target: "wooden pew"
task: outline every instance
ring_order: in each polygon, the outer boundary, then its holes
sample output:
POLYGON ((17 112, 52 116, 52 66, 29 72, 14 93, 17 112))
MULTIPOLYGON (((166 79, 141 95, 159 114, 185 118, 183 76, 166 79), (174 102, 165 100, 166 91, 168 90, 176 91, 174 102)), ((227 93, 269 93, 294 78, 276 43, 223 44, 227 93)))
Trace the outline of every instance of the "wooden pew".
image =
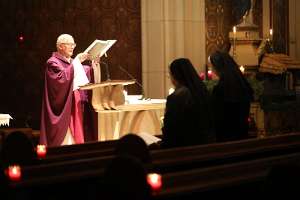
POLYGON ((90 142, 82 144, 67 145, 54 147, 50 147, 47 149, 47 153, 49 156, 53 156, 58 154, 62 154, 77 153, 93 150, 97 150, 103 148, 112 148, 116 144, 117 140, 108 140, 110 141, 94 142, 90 142))
MULTIPOLYGON (((261 189, 266 179, 271 168, 277 165, 288 164, 300 165, 300 152, 296 153, 290 153, 283 155, 274 155, 269 157, 224 164, 225 165, 210 166, 188 170, 163 174, 163 186, 161 191, 156 194, 153 198, 158 200, 161 199, 165 200, 172 199, 198 199, 207 195, 211 198, 221 195, 230 197, 233 195, 243 197, 250 195, 258 195, 262 193, 261 189)), ((39 199, 42 192, 55 192, 55 188, 58 189, 68 184, 72 188, 80 188, 83 190, 87 190, 91 186, 99 189, 99 195, 101 195, 102 181, 95 181, 95 179, 100 177, 101 170, 94 170, 95 175, 91 178, 86 178, 87 173, 81 172, 80 176, 82 177, 73 180, 66 177, 62 180, 46 182, 45 181, 37 182, 33 185, 22 185, 23 191, 30 191, 38 194, 37 196, 39 199), (85 183, 92 183, 86 187, 85 183), (84 184, 79 183, 84 180, 84 184)), ((67 197, 76 197, 74 193, 69 193, 67 197)), ((92 199, 99 199, 99 196, 96 196, 92 199)), ((69 192, 72 191, 68 188, 64 188, 69 192)), ((16 187, 13 189, 21 189, 16 187)), ((60 199, 59 196, 55 199, 60 199)), ((86 169, 89 171, 92 169, 86 169)), ((19 186, 16 183, 15 186, 19 186)))
POLYGON ((61 162, 71 160, 75 160, 94 157, 99 157, 103 156, 112 155, 116 144, 118 140, 110 140, 112 141, 95 142, 91 142, 82 144, 70 145, 55 147, 51 147, 47 149, 47 154, 45 158, 41 159, 38 163, 41 164, 57 162, 61 162))
MULTIPOLYGON (((206 159, 212 157, 219 156, 220 158, 224 157, 223 161, 234 159, 240 159, 241 155, 245 159, 249 159, 245 156, 252 156, 258 153, 263 156, 269 152, 274 153, 275 150, 280 153, 281 148, 285 151, 293 150, 293 148, 299 148, 298 140, 300 139, 299 134, 290 134, 286 135, 275 136, 262 139, 253 139, 223 143, 219 143, 204 145, 184 147, 151 151, 151 156, 153 159, 153 164, 159 166, 156 170, 162 172, 165 170, 169 171, 172 170, 176 171, 181 166, 179 165, 174 166, 173 162, 177 162, 180 157, 187 159, 183 166, 187 165, 186 161, 191 160, 191 165, 199 165, 193 160, 199 160, 200 156, 202 165, 209 164, 213 164, 210 159, 206 159)), ((105 156, 113 155, 114 145, 115 141, 111 141, 103 144, 99 143, 79 145, 74 147, 70 146, 71 150, 67 151, 68 147, 61 147, 65 151, 60 152, 58 151, 53 154, 47 155, 47 157, 39 162, 42 164, 57 162, 62 162, 81 159, 94 158, 105 156), (89 148, 91 144, 93 148, 89 148), (87 148, 81 151, 85 147, 87 148)))
MULTIPOLYGON (((300 134, 291 134, 282 136, 272 137, 264 139, 255 139, 232 142, 198 146, 169 149, 156 151, 152 153, 153 159, 153 164, 148 166, 150 170, 165 174, 174 171, 183 171, 200 168, 223 165, 228 163, 232 163, 269 157, 275 155, 287 155, 296 152, 300 152, 300 134)), ((10 183, 10 187, 17 187, 28 186, 38 184, 48 184, 52 182, 62 181, 70 181, 89 178, 92 177, 101 177, 104 170, 115 156, 111 155, 110 156, 94 157, 82 159, 51 163, 25 167, 22 168, 23 178, 21 181, 14 183, 10 183)))
POLYGON ((261 139, 252 139, 221 143, 217 143, 205 145, 183 147, 179 148, 160 150, 153 151, 151 154, 153 161, 154 170, 163 173, 165 172, 176 171, 187 168, 202 167, 213 165, 218 165, 230 162, 235 162, 245 160, 255 159, 272 155, 276 155, 285 154, 291 152, 300 152, 300 145, 299 141, 300 137, 300 133, 289 134, 274 136, 261 139), (180 158, 181 162, 177 162, 180 158))
MULTIPOLYGON (((235 163, 230 163, 223 165, 214 166, 184 171, 163 174, 163 186, 161 191, 156 195, 154 199, 198 199, 207 195, 211 198, 218 197, 221 195, 226 195, 229 197, 240 195, 239 197, 251 196, 262 197, 264 190, 264 186, 269 175, 270 170, 274 167, 282 165, 287 165, 296 166, 300 168, 300 152, 296 153, 291 153, 284 155, 276 156, 276 155, 265 158, 260 158, 248 161, 244 161, 235 163)), ((299 182, 294 184, 299 185, 300 181, 299 182)))
POLYGON ((29 138, 33 141, 37 140, 36 139, 36 137, 33 133, 33 130, 30 128, 9 128, 5 127, 7 128, 0 128, 0 147, 1 145, 4 140, 10 133, 18 131, 22 132, 29 138))

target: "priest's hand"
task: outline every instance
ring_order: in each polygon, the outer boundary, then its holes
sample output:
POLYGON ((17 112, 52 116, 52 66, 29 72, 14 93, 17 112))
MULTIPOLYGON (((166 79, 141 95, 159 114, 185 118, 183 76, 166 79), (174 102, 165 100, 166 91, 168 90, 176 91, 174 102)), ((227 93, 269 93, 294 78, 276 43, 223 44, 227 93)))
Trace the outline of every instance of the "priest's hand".
POLYGON ((80 62, 82 63, 83 62, 88 58, 89 54, 87 53, 79 53, 79 55, 78 53, 76 57, 78 57, 80 62))
POLYGON ((96 58, 92 60, 92 67, 94 68, 95 67, 99 67, 100 65, 100 55, 96 57, 96 58))
POLYGON ((95 64, 99 64, 100 62, 100 55, 97 55, 93 61, 95 64))

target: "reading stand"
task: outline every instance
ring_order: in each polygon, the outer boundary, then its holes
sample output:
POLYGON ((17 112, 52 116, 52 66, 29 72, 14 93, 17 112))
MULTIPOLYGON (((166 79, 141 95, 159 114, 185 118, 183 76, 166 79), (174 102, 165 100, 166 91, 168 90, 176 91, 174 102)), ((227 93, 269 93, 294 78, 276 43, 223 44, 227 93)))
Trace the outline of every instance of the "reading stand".
POLYGON ((92 89, 93 90, 92 95, 92 103, 93 107, 97 113, 98 112, 104 110, 116 110, 118 105, 124 105, 125 101, 125 97, 123 92, 125 84, 126 85, 135 84, 135 80, 110 80, 108 81, 104 81, 100 83, 89 84, 84 86, 81 86, 80 89, 84 90, 88 90, 92 89))

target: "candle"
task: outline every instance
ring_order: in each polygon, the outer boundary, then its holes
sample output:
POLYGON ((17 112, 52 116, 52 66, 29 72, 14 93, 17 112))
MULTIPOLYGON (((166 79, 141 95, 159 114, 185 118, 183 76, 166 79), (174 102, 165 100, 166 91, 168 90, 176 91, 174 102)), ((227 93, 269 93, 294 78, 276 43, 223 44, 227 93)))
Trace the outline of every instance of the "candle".
POLYGON ((147 175, 147 181, 148 183, 151 187, 152 191, 154 191, 155 192, 160 190, 162 186, 162 178, 160 174, 155 173, 151 173, 147 175))
POLYGON ((242 73, 244 73, 245 69, 243 65, 241 65, 240 68, 239 68, 242 73))
POLYGON ((25 41, 24 40, 24 36, 23 35, 19 35, 18 37, 18 41, 21 42, 25 41))
POLYGON ((236 55, 236 26, 233 26, 233 56, 235 59, 236 55))
POLYGON ((13 166, 9 166, 7 172, 7 174, 10 180, 15 181, 19 181, 21 178, 21 169, 19 165, 11 165, 13 166))
POLYGON ((269 35, 271 41, 272 39, 273 41, 273 29, 270 29, 269 31, 270 37, 269 35))
POLYGON ((175 91, 174 88, 170 88, 168 92, 169 94, 169 95, 173 93, 175 91))
POLYGON ((47 150, 45 145, 37 145, 36 151, 38 156, 38 158, 44 158, 46 156, 47 150))
POLYGON ((209 80, 212 79, 213 74, 212 70, 208 70, 207 75, 209 80))
POLYGON ((273 34, 273 30, 271 29, 269 30, 270 36, 271 38, 273 34))

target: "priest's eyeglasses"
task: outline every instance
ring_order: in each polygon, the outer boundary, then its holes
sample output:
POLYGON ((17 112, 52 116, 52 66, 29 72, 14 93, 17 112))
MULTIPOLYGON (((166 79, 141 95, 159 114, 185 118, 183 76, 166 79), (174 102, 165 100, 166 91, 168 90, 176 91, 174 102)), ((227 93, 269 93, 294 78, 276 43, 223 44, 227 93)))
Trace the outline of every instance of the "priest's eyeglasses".
POLYGON ((75 48, 76 47, 76 43, 60 43, 66 45, 70 47, 75 48))

